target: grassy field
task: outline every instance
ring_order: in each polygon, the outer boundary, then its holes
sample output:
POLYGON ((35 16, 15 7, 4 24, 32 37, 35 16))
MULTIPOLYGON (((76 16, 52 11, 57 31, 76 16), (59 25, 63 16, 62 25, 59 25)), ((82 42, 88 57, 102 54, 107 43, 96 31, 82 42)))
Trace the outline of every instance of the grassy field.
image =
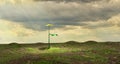
POLYGON ((1 43, 0 48, 0 64, 120 64, 120 43, 109 42, 105 43, 88 43, 90 42, 85 43, 81 43, 81 44, 73 42, 66 42, 68 43, 51 44, 52 47, 49 49, 45 49, 47 46, 47 44, 16 44, 2 45, 1 43))

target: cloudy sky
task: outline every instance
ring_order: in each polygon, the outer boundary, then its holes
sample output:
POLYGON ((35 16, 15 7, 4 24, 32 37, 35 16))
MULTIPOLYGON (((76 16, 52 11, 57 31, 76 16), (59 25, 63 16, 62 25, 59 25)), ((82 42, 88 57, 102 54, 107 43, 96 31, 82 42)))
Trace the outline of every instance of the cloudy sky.
POLYGON ((0 0, 0 44, 5 43, 17 42, 21 43, 40 42, 47 42, 47 28, 45 25, 49 23, 54 24, 54 25, 51 29, 51 33, 56 33, 60 36, 55 36, 51 38, 51 42, 63 42, 72 40, 77 41, 85 41, 89 40, 104 41, 120 41, 120 0, 0 0))

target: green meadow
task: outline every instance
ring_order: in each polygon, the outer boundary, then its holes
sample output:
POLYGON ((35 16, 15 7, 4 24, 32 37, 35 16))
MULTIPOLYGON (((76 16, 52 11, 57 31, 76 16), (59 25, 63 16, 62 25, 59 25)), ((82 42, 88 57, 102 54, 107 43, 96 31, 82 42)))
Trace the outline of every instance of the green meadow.
POLYGON ((47 49, 47 43, 45 44, 41 43, 31 44, 19 44, 15 43, 9 44, 1 44, 0 47, 0 64, 120 64, 120 43, 118 42, 98 42, 100 43, 96 42, 97 43, 93 42, 90 42, 80 43, 72 41, 64 43, 53 43, 51 44, 51 48, 49 49, 47 49))

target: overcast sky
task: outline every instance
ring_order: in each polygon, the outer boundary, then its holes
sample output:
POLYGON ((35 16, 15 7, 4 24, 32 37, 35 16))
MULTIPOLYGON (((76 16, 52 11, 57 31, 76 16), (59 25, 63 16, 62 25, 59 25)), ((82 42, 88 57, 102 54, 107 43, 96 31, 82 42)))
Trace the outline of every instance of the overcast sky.
POLYGON ((51 33, 56 33, 60 36, 55 36, 51 38, 51 42, 63 42, 72 40, 77 41, 85 41, 89 40, 102 41, 120 41, 120 0, 0 0, 0 44, 4 43, 19 42, 17 43, 42 42, 47 42, 47 28, 45 25, 49 23, 53 24, 54 25, 51 30, 51 33))

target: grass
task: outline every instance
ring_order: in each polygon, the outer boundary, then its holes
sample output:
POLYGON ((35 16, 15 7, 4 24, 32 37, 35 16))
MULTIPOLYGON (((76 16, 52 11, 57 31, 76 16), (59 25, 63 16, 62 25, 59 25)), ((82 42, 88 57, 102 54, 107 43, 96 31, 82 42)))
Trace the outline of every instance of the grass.
POLYGON ((66 43, 68 44, 63 43, 65 44, 52 44, 52 47, 49 49, 47 49, 47 44, 38 45, 34 44, 30 44, 14 45, 0 45, 0 64, 120 64, 120 43, 114 44, 115 43, 110 44, 100 43, 84 44, 86 43, 82 44, 73 44, 75 43, 70 44, 66 43))

